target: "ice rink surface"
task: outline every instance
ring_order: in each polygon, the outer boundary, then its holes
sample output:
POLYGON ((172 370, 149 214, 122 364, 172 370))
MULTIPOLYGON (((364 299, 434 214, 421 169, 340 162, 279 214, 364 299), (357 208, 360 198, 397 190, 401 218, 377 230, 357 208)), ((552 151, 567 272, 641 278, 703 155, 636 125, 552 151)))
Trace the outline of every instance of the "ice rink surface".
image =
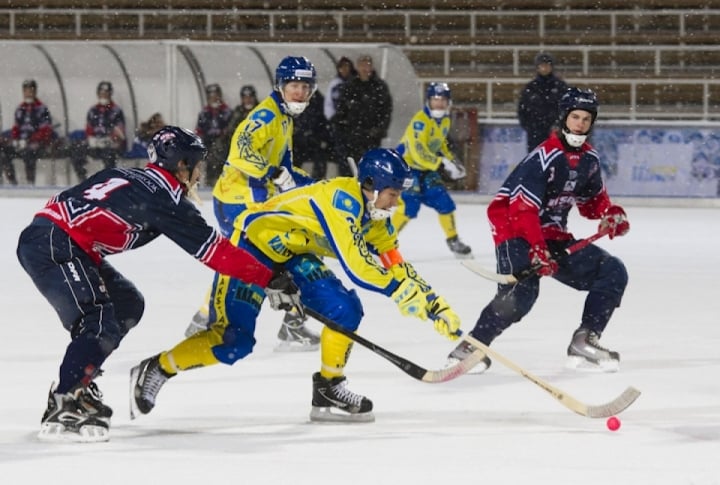
MULTIPOLYGON (((160 394, 154 412, 131 422, 128 415, 128 373, 139 360, 177 344, 210 283, 212 273, 164 237, 138 250, 108 259, 146 295, 146 316, 108 360, 98 382, 115 414, 108 444, 48 444, 35 440, 48 392, 69 339, 55 314, 16 262, 15 249, 18 235, 45 198, 0 198, 0 210, 5 221, 0 240, 3 257, 0 299, 3 322, 0 341, 2 383, 0 423, 0 478, 2 484, 68 483, 131 484, 442 484, 579 484, 720 485, 720 300, 720 209, 627 207, 632 227, 628 236, 598 243, 624 260, 630 275, 629 287, 601 342, 622 354, 621 370, 615 374, 580 374, 564 369, 566 346, 581 317, 584 295, 549 279, 542 282, 540 299, 531 313, 495 341, 492 348, 589 405, 607 402, 631 384, 642 391, 642 397, 621 415, 622 428, 610 433, 603 419, 590 419, 572 413, 531 383, 497 362, 485 375, 463 377, 440 385, 415 381, 378 356, 356 344, 346 371, 350 389, 368 396, 375 402, 375 424, 321 425, 309 423, 312 373, 319 369, 319 353, 273 353, 281 316, 266 307, 260 315, 255 353, 231 367, 221 366, 189 371, 170 381, 160 394)), ((494 285, 465 270, 448 252, 435 213, 425 208, 400 236, 402 253, 464 319, 463 330, 470 330, 482 308, 494 294, 494 285)), ((435 333, 430 323, 402 317, 390 299, 359 289, 366 313, 359 334, 429 369, 441 368, 453 344, 435 333)), ((460 236, 472 246, 477 260, 493 268, 494 260, 483 204, 458 206, 460 236)), ((594 233, 595 223, 572 217, 571 228, 578 237, 594 233)), ((208 202, 202 211, 213 220, 208 202)))

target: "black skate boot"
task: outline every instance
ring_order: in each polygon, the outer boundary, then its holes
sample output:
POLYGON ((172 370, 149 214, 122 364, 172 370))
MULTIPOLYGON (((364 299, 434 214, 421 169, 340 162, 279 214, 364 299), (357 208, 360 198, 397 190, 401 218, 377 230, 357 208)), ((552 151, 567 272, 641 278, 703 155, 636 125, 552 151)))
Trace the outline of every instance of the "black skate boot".
POLYGON ((144 360, 138 365, 132 368, 130 374, 130 415, 131 419, 135 419, 139 414, 148 414, 154 407, 157 396, 161 388, 173 375, 167 373, 159 366, 159 355, 144 360))
POLYGON ((277 352, 289 352, 312 351, 319 349, 320 340, 320 336, 316 333, 306 327, 307 317, 304 317, 294 311, 286 313, 281 327, 277 336, 280 341, 274 350, 277 352))
POLYGON ((77 399, 78 403, 88 414, 106 422, 109 426, 113 411, 109 406, 105 405, 102 401, 103 394, 102 393, 95 382, 91 381, 87 387, 78 389, 77 399))
POLYGON ((54 392, 55 386, 53 383, 48 396, 48 404, 41 421, 41 428, 37 438, 42 441, 96 442, 109 441, 109 422, 89 414, 79 402, 78 395, 81 391, 79 387, 77 391, 60 394, 54 392))
POLYGON ((587 370, 593 370, 605 372, 616 372, 619 368, 619 362, 620 358, 619 353, 600 346, 598 342, 600 335, 594 331, 581 327, 574 332, 571 342, 567 350, 568 359, 566 367, 574 369, 587 370))
POLYGON ((354 393, 346 388, 346 377, 344 376, 326 379, 318 372, 313 375, 313 386, 312 409, 310 415, 311 421, 326 422, 373 422, 375 418, 372 413, 373 403, 367 397, 354 393))
POLYGON ((458 236, 455 236, 446 240, 446 241, 449 248, 453 253, 457 259, 469 259, 473 258, 470 247, 459 240, 458 236))
POLYGON ((455 366, 468 359, 478 359, 478 363, 474 365, 471 369, 466 372, 468 374, 480 374, 486 371, 491 365, 491 360, 479 349, 467 341, 462 340, 450 354, 448 355, 445 367, 447 368, 455 366))

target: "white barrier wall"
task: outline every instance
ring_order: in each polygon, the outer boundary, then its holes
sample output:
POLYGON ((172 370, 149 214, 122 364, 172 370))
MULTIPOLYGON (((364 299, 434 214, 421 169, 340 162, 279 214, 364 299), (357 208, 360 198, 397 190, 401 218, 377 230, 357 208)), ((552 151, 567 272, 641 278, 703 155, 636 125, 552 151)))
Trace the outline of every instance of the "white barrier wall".
POLYGON ((96 87, 101 80, 113 82, 115 102, 122 107, 126 117, 128 139, 132 140, 136 127, 156 112, 161 112, 168 123, 194 128, 205 97, 204 85, 217 82, 223 89, 225 101, 232 107, 239 103, 239 90, 242 85, 254 84, 261 99, 271 91, 276 66, 285 55, 304 55, 314 63, 318 71, 319 89, 324 95, 328 83, 335 74, 335 61, 343 55, 354 60, 362 54, 371 54, 378 74, 389 83, 394 101, 393 119, 387 144, 392 146, 400 138, 409 119, 421 107, 422 95, 413 67, 401 50, 394 46, 371 44, 291 44, 159 41, 124 41, 120 42, 70 41, 37 42, 21 41, 0 41, 0 122, 2 130, 10 130, 14 111, 22 97, 21 85, 23 80, 31 78, 38 82, 38 96, 50 109, 58 135, 65 136, 72 131, 84 128, 87 109, 96 102, 96 87))
MULTIPOLYGON (((610 194, 616 196, 679 197, 718 197, 720 184, 720 136, 716 127, 694 126, 687 123, 658 126, 618 125, 604 127, 598 126, 593 131, 591 143, 599 153, 604 177, 610 194)), ((494 194, 510 172, 526 155, 525 133, 520 127, 503 124, 487 124, 481 128, 482 144, 478 192, 482 194, 494 194)))

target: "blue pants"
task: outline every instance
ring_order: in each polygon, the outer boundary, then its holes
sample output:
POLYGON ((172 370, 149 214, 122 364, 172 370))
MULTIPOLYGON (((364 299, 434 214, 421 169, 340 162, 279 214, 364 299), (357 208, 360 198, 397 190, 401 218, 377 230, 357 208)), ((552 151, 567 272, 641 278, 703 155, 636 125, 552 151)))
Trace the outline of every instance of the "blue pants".
POLYGON ((432 208, 440 214, 449 214, 455 211, 456 205, 450 196, 441 179, 439 173, 435 172, 412 170, 413 174, 413 186, 402 193, 402 198, 405 205, 405 214, 408 218, 413 219, 417 217, 422 203, 432 208))
MULTIPOLYGON (((214 326, 222 328, 223 342, 212 349, 215 356, 220 362, 230 365, 250 354, 256 342, 254 336, 256 321, 265 295, 262 288, 225 275, 215 274, 210 303, 210 319, 214 326)), ((310 254, 302 254, 292 258, 283 265, 292 275, 301 292, 301 298, 303 305, 325 316, 347 329, 353 331, 357 329, 363 314, 362 304, 355 291, 345 288, 340 280, 317 256, 310 254)), ((272 265, 271 261, 256 248, 241 239, 239 246, 254 254, 257 258, 268 265, 272 265)))
POLYGON ((60 379, 57 389, 59 393, 67 392, 81 382, 85 384, 96 375, 104 361, 119 344, 128 331, 138 323, 144 312, 144 299, 134 285, 104 260, 98 265, 84 252, 79 248, 69 236, 52 222, 44 218, 36 217, 20 235, 17 251, 18 260, 35 285, 56 311, 65 329, 69 331, 71 340, 60 368, 60 379))
MULTIPOLYGON (((547 241, 549 250, 558 263, 559 269, 553 276, 558 281, 577 290, 588 292, 585 303, 580 326, 602 334, 615 308, 619 306, 628 281, 628 277, 625 267, 621 261, 596 245, 590 245, 569 256, 565 256, 564 250, 576 241, 547 241)), ((483 310, 472 332, 474 337, 488 345, 507 328, 514 323, 520 321, 532 308, 539 294, 540 277, 533 277, 521 281, 515 285, 498 285, 498 290, 494 298, 483 310)), ((496 247, 497 268, 500 273, 513 273, 530 267, 529 245, 524 239, 516 238, 504 242, 496 247)), ((561 307, 556 310, 561 314, 565 312, 567 308, 561 307)))

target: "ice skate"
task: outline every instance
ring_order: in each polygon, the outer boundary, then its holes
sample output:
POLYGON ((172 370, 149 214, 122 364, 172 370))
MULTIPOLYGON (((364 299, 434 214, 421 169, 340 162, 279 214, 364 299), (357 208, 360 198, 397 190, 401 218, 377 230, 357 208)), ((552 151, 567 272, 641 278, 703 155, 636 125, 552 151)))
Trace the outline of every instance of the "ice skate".
MULTIPOLYGON (((462 361, 470 357, 473 353, 479 349, 471 344, 469 341, 462 340, 448 356, 446 361, 445 368, 453 367, 462 361)), ((491 360, 485 355, 479 363, 466 372, 468 374, 483 374, 491 365, 491 360)))
POLYGON ((160 366, 159 355, 143 360, 139 365, 132 368, 130 374, 130 415, 131 419, 135 419, 139 414, 148 414, 154 407, 157 396, 161 388, 173 375, 165 373, 160 366))
POLYGON ((207 313, 202 310, 198 310, 193 317, 191 321, 185 331, 185 337, 190 337, 195 334, 203 331, 207 330, 209 322, 209 317, 207 313))
POLYGON ((42 441, 69 442, 104 442, 109 440, 109 418, 105 420, 96 415, 91 414, 80 404, 78 396, 84 391, 80 387, 76 391, 63 394, 54 393, 55 385, 52 385, 48 397, 48 405, 41 421, 41 428, 37 438, 42 441))
POLYGON ((570 344, 567 350, 568 359, 566 365, 567 368, 580 370, 585 370, 605 372, 614 372, 618 371, 620 358, 619 353, 605 348, 599 345, 598 341, 600 336, 595 332, 585 328, 579 328, 574 333, 570 344))
POLYGON ((313 375, 313 386, 312 409, 310 415, 311 421, 322 422, 373 422, 375 418, 372 412, 373 404, 368 398, 348 390, 346 386, 347 382, 345 376, 336 377, 331 379, 326 379, 318 372, 313 375))
POLYGON ((286 313, 281 327, 277 335, 280 342, 277 345, 274 350, 277 352, 290 352, 313 351, 319 349, 320 340, 320 336, 316 333, 306 327, 307 317, 300 316, 295 310, 286 313))
POLYGON ((446 240, 448 246, 457 259, 469 259, 473 258, 472 252, 470 247, 461 241, 458 236, 455 236, 446 240))
POLYGON ((103 395, 95 382, 91 381, 87 387, 79 388, 77 392, 77 402, 88 414, 97 418, 105 422, 109 425, 113 412, 113 410, 102 402, 103 395))

